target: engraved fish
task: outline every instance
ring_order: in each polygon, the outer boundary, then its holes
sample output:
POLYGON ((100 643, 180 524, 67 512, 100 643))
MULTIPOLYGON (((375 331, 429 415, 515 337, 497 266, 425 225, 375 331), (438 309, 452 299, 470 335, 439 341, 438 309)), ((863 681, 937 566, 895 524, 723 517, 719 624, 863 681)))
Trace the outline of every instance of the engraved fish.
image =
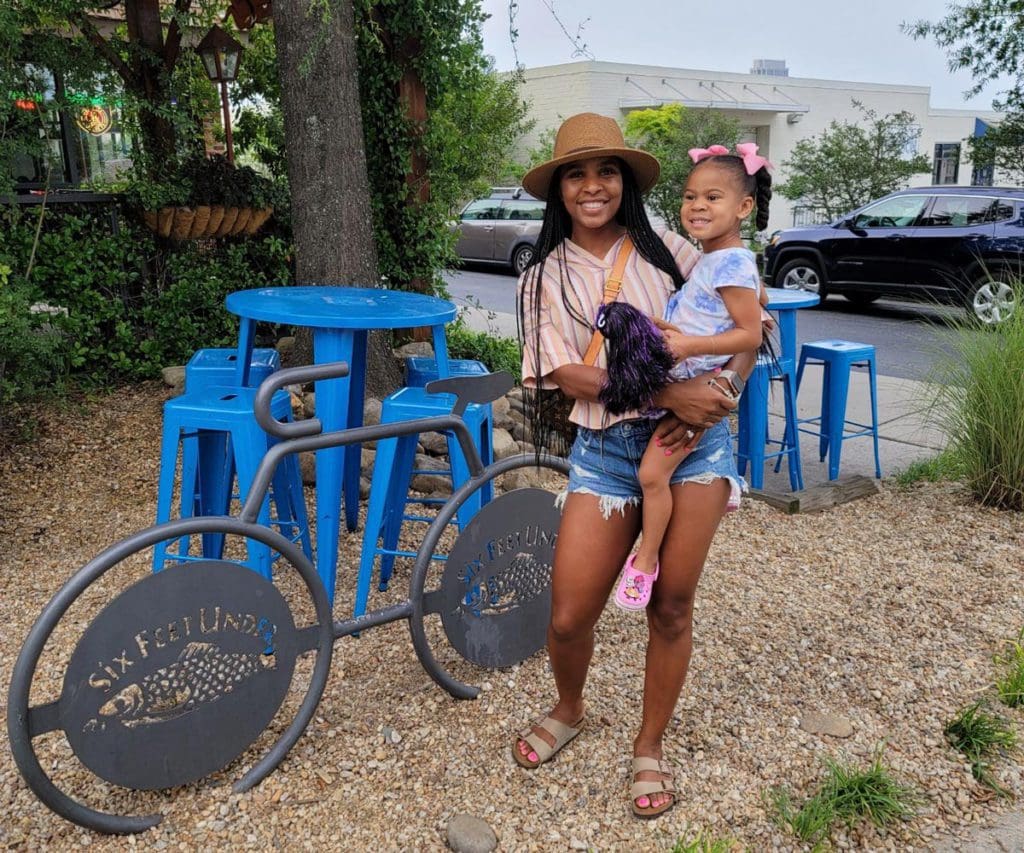
POLYGON ((215 701, 234 690, 236 686, 264 669, 273 668, 277 662, 273 655, 224 653, 214 644, 195 642, 185 646, 176 661, 149 674, 137 682, 125 687, 99 708, 100 720, 93 719, 86 723, 84 730, 103 729, 110 717, 128 728, 168 721, 193 711, 199 705, 215 701))
POLYGON ((487 611, 494 613, 507 612, 545 593, 550 586, 551 576, 551 565, 539 562, 533 554, 520 551, 505 568, 493 573, 482 573, 469 578, 463 578, 469 587, 460 605, 465 610, 469 610, 476 617, 487 611))

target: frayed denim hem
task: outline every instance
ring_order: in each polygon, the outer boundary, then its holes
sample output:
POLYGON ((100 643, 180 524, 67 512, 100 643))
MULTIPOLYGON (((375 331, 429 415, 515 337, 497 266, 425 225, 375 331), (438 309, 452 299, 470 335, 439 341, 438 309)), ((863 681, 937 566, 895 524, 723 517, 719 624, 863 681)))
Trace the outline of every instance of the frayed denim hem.
POLYGON ((676 485, 684 483, 695 483, 701 485, 709 485, 718 479, 725 479, 729 482, 731 487, 738 489, 741 494, 747 493, 749 489, 745 480, 741 477, 734 477, 709 471, 682 478, 677 481, 673 481, 671 485, 676 485))
MULTIPOLYGON (((599 494, 587 488, 578 488, 572 493, 593 495, 599 498, 599 506, 602 516, 606 520, 610 519, 613 512, 618 512, 625 517, 626 506, 640 506, 641 498, 635 496, 629 497, 623 497, 599 494)), ((558 509, 563 509, 569 490, 562 490, 556 498, 555 504, 558 509)))

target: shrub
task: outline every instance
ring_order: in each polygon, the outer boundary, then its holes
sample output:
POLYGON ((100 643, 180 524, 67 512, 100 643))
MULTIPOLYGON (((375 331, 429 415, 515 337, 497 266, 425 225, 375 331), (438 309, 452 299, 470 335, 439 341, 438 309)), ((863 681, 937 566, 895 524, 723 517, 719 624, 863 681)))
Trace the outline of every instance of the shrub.
POLYGON ((936 369, 933 413, 950 438, 950 448, 962 469, 964 479, 977 499, 984 504, 1005 509, 1024 510, 1024 309, 1019 308, 999 326, 981 327, 967 321, 955 325, 951 331, 951 355, 942 357, 936 369))
POLYGON ((469 329, 459 321, 448 332, 449 355, 453 358, 475 359, 481 361, 493 372, 504 370, 510 372, 518 383, 521 375, 521 354, 518 342, 514 339, 494 336, 485 332, 476 332, 469 329))

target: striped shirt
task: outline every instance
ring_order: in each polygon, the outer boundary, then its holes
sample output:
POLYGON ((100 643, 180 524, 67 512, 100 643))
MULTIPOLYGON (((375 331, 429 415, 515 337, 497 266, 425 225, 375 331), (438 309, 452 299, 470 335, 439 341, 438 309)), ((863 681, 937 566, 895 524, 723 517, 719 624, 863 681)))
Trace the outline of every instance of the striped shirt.
MULTIPOLYGON (((582 364, 593 333, 593 323, 602 300, 605 281, 610 274, 622 241, 621 237, 603 258, 596 257, 567 239, 546 258, 540 297, 540 353, 536 354, 537 328, 532 300, 535 289, 531 281, 537 268, 530 268, 519 278, 519 289, 527 288, 523 324, 523 384, 527 387, 557 388, 549 373, 560 367, 571 364, 582 364), (560 272, 559 260, 564 246, 565 263, 560 272)), ((619 300, 633 305, 649 316, 663 318, 669 297, 676 291, 670 276, 650 264, 634 249, 626 263, 619 300)), ((641 416, 635 412, 614 416, 606 413, 604 406, 596 402, 576 400, 570 416, 572 422, 589 429, 603 429, 617 422, 641 416)), ((688 276, 699 257, 698 250, 682 236, 666 230, 661 236, 684 276, 688 276)), ((606 368, 606 353, 603 347, 594 366, 606 368)))

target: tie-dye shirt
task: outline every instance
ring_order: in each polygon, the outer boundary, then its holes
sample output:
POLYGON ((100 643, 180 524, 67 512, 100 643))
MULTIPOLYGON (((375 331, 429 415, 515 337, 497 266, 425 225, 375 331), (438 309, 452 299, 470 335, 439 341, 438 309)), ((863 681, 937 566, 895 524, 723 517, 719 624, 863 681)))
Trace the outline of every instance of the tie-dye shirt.
MULTIPOLYGON (((683 288, 671 295, 666 308, 665 319, 678 327, 683 334, 695 336, 714 336, 735 328, 735 324, 718 290, 723 287, 741 287, 759 291, 760 279, 754 254, 746 248, 726 248, 701 255, 683 288)), ((692 356, 677 364, 671 375, 676 379, 687 379, 722 366, 732 358, 731 354, 692 356)))

